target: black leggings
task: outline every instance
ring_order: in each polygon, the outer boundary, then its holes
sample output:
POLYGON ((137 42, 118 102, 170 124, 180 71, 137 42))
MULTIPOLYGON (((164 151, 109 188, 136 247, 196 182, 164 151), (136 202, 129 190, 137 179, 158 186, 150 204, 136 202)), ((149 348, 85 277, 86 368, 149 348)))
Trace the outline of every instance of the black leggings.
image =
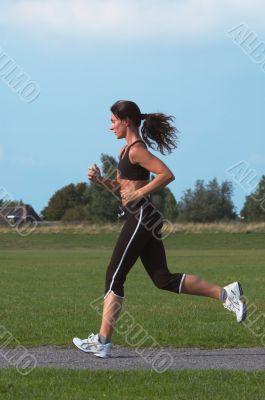
POLYGON ((123 211, 126 221, 120 233, 107 269, 106 276, 105 297, 111 292, 120 297, 124 297, 124 284, 128 273, 135 263, 139 256, 145 269, 154 283, 158 288, 170 291, 176 293, 180 293, 185 274, 181 273, 172 273, 168 270, 164 246, 161 237, 161 231, 163 224, 163 217, 148 197, 142 199, 136 204, 129 203, 123 211))

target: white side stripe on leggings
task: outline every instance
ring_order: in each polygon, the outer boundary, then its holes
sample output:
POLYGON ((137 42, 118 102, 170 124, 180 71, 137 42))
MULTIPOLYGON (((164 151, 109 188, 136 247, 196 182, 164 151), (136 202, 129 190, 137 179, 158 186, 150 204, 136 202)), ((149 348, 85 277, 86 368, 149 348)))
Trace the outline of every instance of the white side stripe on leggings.
POLYGON ((183 274, 180 284, 179 289, 179 293, 181 293, 182 286, 184 279, 186 275, 187 274, 183 274))
POLYGON ((118 272, 121 265, 129 247, 138 229, 142 219, 142 206, 140 210, 140 215, 138 223, 136 228, 132 236, 127 245, 123 254, 121 258, 121 260, 114 274, 111 282, 110 287, 108 291, 104 297, 105 299, 110 292, 111 292, 115 277, 118 272))

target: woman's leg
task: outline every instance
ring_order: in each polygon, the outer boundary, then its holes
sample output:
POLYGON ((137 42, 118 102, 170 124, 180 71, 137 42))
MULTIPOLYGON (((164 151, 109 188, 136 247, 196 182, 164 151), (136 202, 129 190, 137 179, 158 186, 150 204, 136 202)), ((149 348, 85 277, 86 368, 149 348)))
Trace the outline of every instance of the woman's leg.
POLYGON ((149 241, 143 249, 141 255, 141 260, 147 272, 157 287, 162 289, 171 291, 177 293, 182 293, 210 297, 210 298, 223 300, 223 288, 219 286, 203 280, 196 276, 179 273, 171 273, 168 269, 165 251, 163 241, 152 236, 149 241))
POLYGON ((208 282, 203 280, 197 276, 193 275, 185 275, 182 285, 181 293, 208 297, 219 300, 222 300, 222 294, 223 288, 217 285, 208 282))
POLYGON ((73 343, 81 350, 85 352, 91 352, 99 357, 106 358, 110 357, 111 349, 111 338, 114 330, 115 324, 121 310, 124 294, 124 283, 128 273, 136 261, 149 238, 149 234, 147 234, 142 223, 143 213, 143 209, 141 206, 137 217, 132 214, 128 215, 125 223, 122 229, 114 249, 106 274, 106 281, 105 294, 101 327, 99 333, 95 335, 93 334, 89 335, 87 339, 81 339, 77 337, 73 338, 73 343))
POLYGON ((114 327, 120 313, 122 307, 123 299, 122 297, 119 297, 114 294, 114 292, 110 292, 104 301, 103 312, 101 326, 99 333, 101 338, 102 337, 104 338, 108 341, 110 341, 113 333, 114 327))
POLYGON ((106 274, 106 281, 105 294, 101 327, 99 332, 100 336, 109 341, 113 333, 115 324, 121 311, 124 295, 124 285, 127 275, 137 260, 140 255, 142 250, 149 238, 149 235, 146 231, 143 225, 143 208, 141 207, 137 216, 129 214, 120 234, 114 249, 106 274))
POLYGON ((208 297, 222 301, 224 307, 228 310, 234 312, 239 323, 245 320, 247 315, 247 305, 243 297, 243 290, 239 282, 234 282, 224 287, 221 287, 203 280, 195 275, 188 275, 180 273, 172 273, 168 270, 164 246, 162 241, 153 237, 152 237, 143 249, 141 255, 141 259, 146 270, 153 281, 158 288, 174 292, 208 297))

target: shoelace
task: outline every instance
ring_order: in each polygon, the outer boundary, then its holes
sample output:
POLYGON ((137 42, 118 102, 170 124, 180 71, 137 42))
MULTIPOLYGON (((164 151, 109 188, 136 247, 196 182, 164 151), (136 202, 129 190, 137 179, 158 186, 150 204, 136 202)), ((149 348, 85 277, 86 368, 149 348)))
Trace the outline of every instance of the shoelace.
POLYGON ((83 345, 87 345, 85 344, 90 345, 97 344, 98 342, 97 334, 96 336, 93 332, 92 334, 88 336, 88 338, 83 340, 83 345))

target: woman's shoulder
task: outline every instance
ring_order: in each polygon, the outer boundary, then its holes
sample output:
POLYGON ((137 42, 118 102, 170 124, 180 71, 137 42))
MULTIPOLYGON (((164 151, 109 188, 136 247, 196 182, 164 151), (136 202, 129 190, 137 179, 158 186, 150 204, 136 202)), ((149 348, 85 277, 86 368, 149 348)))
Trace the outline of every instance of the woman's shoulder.
POLYGON ((131 147, 130 148, 130 153, 134 153, 140 151, 138 150, 143 149, 147 150, 148 149, 147 145, 144 141, 140 141, 136 143, 131 147))
POLYGON ((147 145, 143 142, 139 142, 130 148, 129 157, 129 159, 132 164, 138 164, 141 160, 145 159, 149 152, 147 145))

